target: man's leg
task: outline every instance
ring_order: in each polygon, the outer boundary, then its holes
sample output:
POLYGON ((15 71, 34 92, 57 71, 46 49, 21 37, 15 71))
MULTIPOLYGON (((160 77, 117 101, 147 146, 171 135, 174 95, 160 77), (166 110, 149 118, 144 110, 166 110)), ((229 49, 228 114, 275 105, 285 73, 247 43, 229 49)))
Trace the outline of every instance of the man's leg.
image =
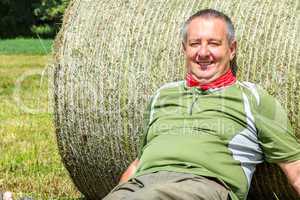
POLYGON ((179 174, 179 176, 176 176, 168 181, 160 182, 151 184, 148 188, 142 189, 135 192, 131 199, 134 200, 168 200, 224 200, 228 200, 229 191, 223 186, 216 182, 211 180, 204 177, 191 175, 187 174, 179 174))
POLYGON ((164 171, 141 176, 133 179, 128 182, 129 183, 122 184, 113 189, 112 191, 104 200, 145 200, 160 200, 158 199, 167 200, 183 200, 187 199, 192 200, 227 200, 228 196, 228 190, 217 182, 208 179, 203 177, 190 174, 179 173, 173 172, 167 172, 164 171))

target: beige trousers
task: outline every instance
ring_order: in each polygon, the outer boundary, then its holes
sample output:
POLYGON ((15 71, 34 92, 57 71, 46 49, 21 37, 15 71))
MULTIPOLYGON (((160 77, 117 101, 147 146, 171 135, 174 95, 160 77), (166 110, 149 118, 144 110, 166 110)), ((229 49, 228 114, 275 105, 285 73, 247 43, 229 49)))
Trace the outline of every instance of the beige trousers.
POLYGON ((204 177, 191 174, 163 171, 158 172, 140 176, 132 179, 125 183, 120 184, 115 187, 103 200, 229 200, 229 191, 223 186, 214 180, 208 179, 204 177))

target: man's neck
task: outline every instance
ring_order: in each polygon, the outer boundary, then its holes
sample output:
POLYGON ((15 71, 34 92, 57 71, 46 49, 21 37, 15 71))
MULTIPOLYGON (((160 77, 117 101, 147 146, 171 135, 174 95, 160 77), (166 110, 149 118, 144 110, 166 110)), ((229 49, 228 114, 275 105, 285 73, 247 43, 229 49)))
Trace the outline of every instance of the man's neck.
POLYGON ((236 78, 233 74, 231 69, 230 68, 227 72, 216 79, 215 80, 208 83, 202 83, 197 80, 189 73, 186 76, 186 81, 188 86, 191 87, 196 87, 202 90, 206 90, 216 88, 218 88, 231 85, 235 83, 236 82, 236 78))

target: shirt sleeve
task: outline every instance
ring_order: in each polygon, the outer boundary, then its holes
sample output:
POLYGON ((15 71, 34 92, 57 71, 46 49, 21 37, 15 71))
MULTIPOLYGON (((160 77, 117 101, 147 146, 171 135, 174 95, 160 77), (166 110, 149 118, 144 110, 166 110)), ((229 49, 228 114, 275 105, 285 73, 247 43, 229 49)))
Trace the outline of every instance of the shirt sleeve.
POLYGON ((271 96, 264 90, 260 89, 261 98, 258 107, 257 112, 256 123, 258 130, 258 134, 259 142, 263 150, 266 161, 271 163, 288 162, 300 160, 300 145, 299 141, 295 135, 292 128, 286 112, 280 104, 275 98, 271 96))

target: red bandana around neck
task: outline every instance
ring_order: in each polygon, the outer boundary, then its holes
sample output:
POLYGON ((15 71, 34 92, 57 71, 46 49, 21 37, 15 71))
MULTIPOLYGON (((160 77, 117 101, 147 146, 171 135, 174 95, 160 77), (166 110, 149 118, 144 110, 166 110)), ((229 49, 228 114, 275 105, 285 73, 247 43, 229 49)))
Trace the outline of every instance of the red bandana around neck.
POLYGON ((206 84, 202 84, 194 78, 193 77, 191 73, 187 73, 186 78, 187 86, 192 87, 197 87, 202 90, 206 90, 216 88, 218 88, 231 85, 236 82, 236 78, 233 74, 231 69, 229 69, 226 73, 215 80, 211 82, 206 84))

